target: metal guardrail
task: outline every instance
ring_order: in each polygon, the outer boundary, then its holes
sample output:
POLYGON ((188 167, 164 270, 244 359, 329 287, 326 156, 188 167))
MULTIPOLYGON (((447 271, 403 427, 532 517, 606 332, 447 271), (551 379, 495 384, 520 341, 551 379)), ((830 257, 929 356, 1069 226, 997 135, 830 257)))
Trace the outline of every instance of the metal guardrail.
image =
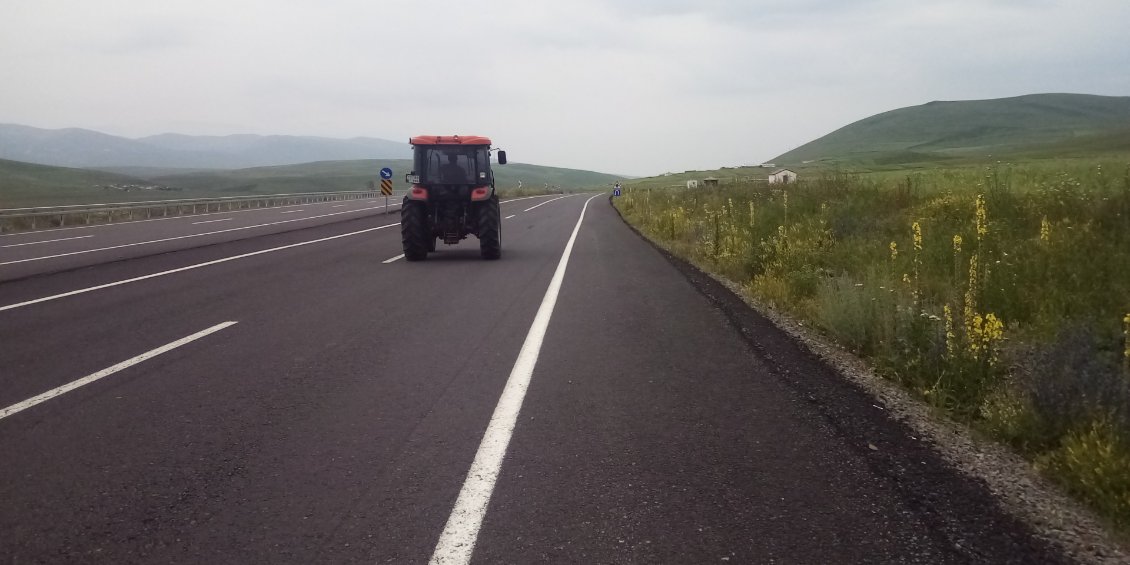
MULTIPOLYGON (((379 191, 342 191, 334 192, 302 193, 186 199, 33 207, 0 209, 0 233, 51 228, 180 216, 258 208, 265 208, 333 201, 351 200, 382 197, 379 191)), ((389 198, 403 197, 403 194, 395 194, 389 198)))

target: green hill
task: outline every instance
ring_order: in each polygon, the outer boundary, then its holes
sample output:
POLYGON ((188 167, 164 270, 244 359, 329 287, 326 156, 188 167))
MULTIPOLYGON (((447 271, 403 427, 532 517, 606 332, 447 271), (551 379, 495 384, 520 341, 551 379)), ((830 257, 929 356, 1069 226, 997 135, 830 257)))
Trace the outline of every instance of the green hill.
MULTIPOLYGON (((386 166, 393 169, 394 190, 405 190, 404 176, 411 168, 410 160, 375 160, 326 161, 300 164, 230 170, 199 171, 173 174, 160 170, 133 169, 129 175, 86 169, 68 168, 0 160, 0 208, 88 203, 310 192, 360 190, 377 181, 379 169, 386 166)), ((539 190, 548 184, 555 189, 569 191, 608 185, 623 177, 588 171, 512 163, 495 167, 497 187, 503 191, 516 189, 520 179, 526 189, 539 190)))
POLYGON ((40 165, 0 159, 0 208, 11 208, 42 205, 59 205, 103 201, 107 195, 107 186, 137 186, 145 182, 130 176, 91 170, 40 165))
POLYGON ((772 161, 779 165, 793 165, 808 162, 881 165, 961 160, 1016 155, 1026 156, 1125 152, 1130 144, 1130 98, 1075 94, 1036 94, 1003 99, 943 102, 939 101, 885 112, 853 123, 777 157, 772 161))

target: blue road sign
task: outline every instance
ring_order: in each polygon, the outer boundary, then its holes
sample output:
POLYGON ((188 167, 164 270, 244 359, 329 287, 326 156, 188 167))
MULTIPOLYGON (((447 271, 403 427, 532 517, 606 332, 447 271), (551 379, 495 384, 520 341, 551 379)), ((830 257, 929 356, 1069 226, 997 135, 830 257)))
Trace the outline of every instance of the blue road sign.
POLYGON ((391 179, 393 174, 392 168, 385 167, 380 170, 380 177, 383 179, 391 179))
POLYGON ((613 196, 617 197, 621 196, 621 190, 618 188, 614 190, 614 192, 613 196))

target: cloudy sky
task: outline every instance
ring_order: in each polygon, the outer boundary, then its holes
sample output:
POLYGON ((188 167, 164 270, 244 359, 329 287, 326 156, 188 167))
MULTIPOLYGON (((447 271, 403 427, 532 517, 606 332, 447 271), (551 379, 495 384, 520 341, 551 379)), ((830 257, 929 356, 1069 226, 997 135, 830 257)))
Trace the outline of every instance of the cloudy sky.
POLYGON ((997 98, 1045 91, 1130 96, 1130 3, 1126 0, 572 0, 567 2, 415 0, 0 0, 0 121, 46 128, 81 127, 132 137, 168 132, 215 135, 239 133, 377 137, 398 140, 420 133, 488 134, 515 161, 637 175, 761 162, 858 119, 887 110, 938 100, 997 98))

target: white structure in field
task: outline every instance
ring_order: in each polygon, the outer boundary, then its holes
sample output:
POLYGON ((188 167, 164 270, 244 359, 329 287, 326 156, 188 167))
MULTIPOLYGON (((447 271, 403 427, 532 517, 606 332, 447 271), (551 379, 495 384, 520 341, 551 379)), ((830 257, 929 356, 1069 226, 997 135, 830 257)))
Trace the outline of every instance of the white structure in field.
POLYGON ((686 181, 686 188, 691 189, 693 189, 698 188, 699 184, 699 180, 690 180, 686 181))
POLYGON ((768 184, 787 184, 796 182, 797 178, 797 173, 787 169, 778 169, 769 174, 768 179, 768 184))

